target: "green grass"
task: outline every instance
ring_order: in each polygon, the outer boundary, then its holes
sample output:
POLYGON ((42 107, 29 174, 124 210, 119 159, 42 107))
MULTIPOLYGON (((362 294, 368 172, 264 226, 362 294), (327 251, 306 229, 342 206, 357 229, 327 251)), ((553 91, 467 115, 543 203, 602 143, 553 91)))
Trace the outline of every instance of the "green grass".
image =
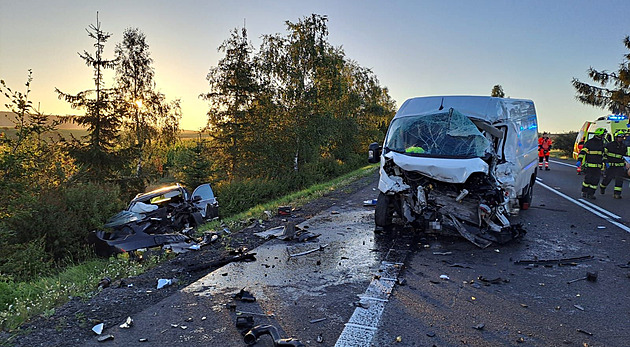
MULTIPOLYGON (((97 285, 102 278, 108 277, 113 281, 119 279, 137 275, 161 262, 165 258, 154 258, 141 263, 127 260, 126 255, 121 255, 117 258, 103 259, 96 259, 68 267, 62 272, 55 276, 46 277, 30 282, 13 282, 0 279, 0 328, 11 332, 32 317, 40 315, 47 316, 54 314, 54 309, 66 302, 72 297, 89 298, 98 292, 97 285)), ((207 230, 219 227, 223 224, 234 229, 244 225, 250 218, 267 219, 266 210, 273 211, 279 206, 286 205, 298 207, 318 198, 333 190, 340 189, 356 180, 374 173, 378 166, 370 165, 347 174, 328 182, 316 185, 309 188, 252 208, 247 211, 223 220, 211 222, 202 226, 199 230, 207 230)))
POLYGON ((56 307, 75 297, 87 299, 98 292, 97 283, 106 276, 113 280, 137 275, 156 265, 161 259, 155 258, 141 263, 134 261, 130 261, 126 255, 121 255, 117 258, 89 260, 83 263, 68 267, 58 275, 42 278, 29 282, 12 282, 0 281, 1 302, 0 311, 0 328, 9 331, 13 330, 30 318, 38 315, 49 316, 53 314, 56 307))

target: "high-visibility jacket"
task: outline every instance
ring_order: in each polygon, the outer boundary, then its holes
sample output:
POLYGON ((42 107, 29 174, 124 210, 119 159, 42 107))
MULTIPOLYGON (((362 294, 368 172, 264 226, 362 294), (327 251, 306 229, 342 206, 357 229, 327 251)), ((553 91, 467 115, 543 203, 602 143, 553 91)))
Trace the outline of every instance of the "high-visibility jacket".
POLYGON ((544 157, 548 155, 552 147, 552 140, 549 138, 540 137, 538 140, 538 150, 539 148, 538 156, 540 157, 544 157))
POLYGON ((594 137, 585 142, 583 147, 578 156, 578 160, 582 162, 582 166, 586 168, 589 167, 603 167, 604 144, 601 138, 594 137))
POLYGON ((627 155, 628 147, 623 142, 613 141, 605 144, 604 155, 604 160, 612 167, 618 166, 621 167, 625 166, 625 162, 623 158, 624 155, 627 155))

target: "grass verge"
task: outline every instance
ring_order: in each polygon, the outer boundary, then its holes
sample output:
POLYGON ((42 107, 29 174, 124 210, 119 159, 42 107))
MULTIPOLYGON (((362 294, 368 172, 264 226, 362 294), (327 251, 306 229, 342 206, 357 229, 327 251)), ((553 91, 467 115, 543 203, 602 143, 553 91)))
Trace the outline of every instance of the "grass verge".
MULTIPOLYGON (((155 266, 165 259, 154 257, 141 263, 130 261, 124 253, 115 258, 105 259, 96 259, 70 266, 55 276, 51 276, 28 282, 13 282, 0 279, 0 329, 10 331, 14 330, 27 320, 38 315, 51 316, 56 308, 74 297, 87 299, 98 293, 97 284, 101 279, 108 277, 113 281, 119 279, 137 275, 155 266)), ((228 218, 203 225, 200 230, 207 230, 219 227, 223 225, 234 229, 241 226, 251 218, 266 219, 265 211, 273 210, 282 205, 301 206, 324 195, 329 191, 340 189, 357 180, 373 173, 377 169, 377 165, 370 165, 354 171, 328 182, 316 185, 304 190, 296 192, 270 202, 256 206, 246 211, 228 218)))

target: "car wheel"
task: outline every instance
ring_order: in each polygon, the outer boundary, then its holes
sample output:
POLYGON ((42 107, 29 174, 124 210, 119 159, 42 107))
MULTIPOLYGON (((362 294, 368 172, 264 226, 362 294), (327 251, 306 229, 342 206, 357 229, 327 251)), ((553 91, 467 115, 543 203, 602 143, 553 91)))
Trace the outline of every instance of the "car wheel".
POLYGON ((535 181, 535 176, 533 176, 532 179, 528 185, 523 189, 522 196, 519 200, 520 209, 525 210, 529 209, 533 196, 533 188, 535 181))
POLYGON ((392 210, 390 206, 390 197, 380 191, 378 198, 375 208, 375 226, 383 228, 390 226, 392 223, 392 210))

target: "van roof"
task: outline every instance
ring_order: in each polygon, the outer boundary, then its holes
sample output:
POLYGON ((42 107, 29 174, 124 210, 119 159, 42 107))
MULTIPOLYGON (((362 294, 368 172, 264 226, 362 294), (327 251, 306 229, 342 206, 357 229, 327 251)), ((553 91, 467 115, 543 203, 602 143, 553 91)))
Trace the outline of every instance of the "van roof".
POLYGON ((401 106, 394 118, 438 112, 441 105, 443 111, 452 108, 469 117, 472 117, 493 123, 506 120, 512 118, 519 118, 536 114, 532 100, 522 99, 502 98, 485 96, 451 95, 449 96, 439 96, 417 97, 406 100, 401 106))

